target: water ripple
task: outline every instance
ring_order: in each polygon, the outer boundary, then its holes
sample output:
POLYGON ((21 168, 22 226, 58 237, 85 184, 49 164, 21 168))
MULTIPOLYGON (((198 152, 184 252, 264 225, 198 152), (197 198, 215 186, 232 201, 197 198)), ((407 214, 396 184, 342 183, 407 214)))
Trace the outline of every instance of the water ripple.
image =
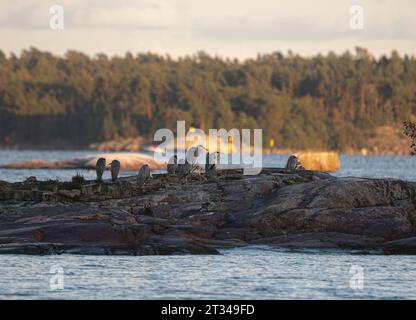
POLYGON ((68 255, 35 257, 37 256, 7 255, 1 256, 0 265, 0 299, 7 299, 245 299, 416 299, 416 271, 413 267, 416 262, 416 257, 410 256, 355 255, 341 251, 323 252, 319 254, 306 254, 302 252, 292 252, 265 247, 243 248, 222 250, 223 256, 147 256, 143 257, 119 256, 84 256, 68 255), (60 265, 64 271, 64 289, 54 291, 48 286, 51 276, 49 272, 52 265, 60 265), (364 271, 364 289, 350 289, 350 269, 352 265, 360 265, 364 271))

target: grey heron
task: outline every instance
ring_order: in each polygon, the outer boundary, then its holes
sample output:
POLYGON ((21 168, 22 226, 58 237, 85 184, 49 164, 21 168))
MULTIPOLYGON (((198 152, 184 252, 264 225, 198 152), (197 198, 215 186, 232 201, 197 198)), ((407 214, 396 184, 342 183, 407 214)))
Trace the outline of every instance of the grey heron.
POLYGON ((112 180, 115 181, 117 180, 121 165, 119 160, 114 160, 110 163, 111 167, 111 172, 112 180))
POLYGON ((102 181, 102 177, 106 166, 106 159, 104 158, 99 158, 96 163, 96 169, 97 181, 102 181))
POLYGON ((209 173, 208 172, 216 170, 216 166, 219 162, 219 157, 220 153, 218 152, 212 153, 208 153, 208 151, 206 155, 205 172, 209 173))
POLYGON ((139 186, 143 186, 145 182, 151 178, 151 171, 149 165, 145 164, 140 169, 138 173, 137 179, 137 183, 139 186))
POLYGON ((292 155, 288 158, 285 169, 289 171, 302 170, 304 170, 304 168, 301 162, 299 161, 297 156, 296 155, 292 155))
POLYGON ((167 171, 169 175, 175 175, 175 174, 177 170, 177 155, 174 155, 174 156, 170 158, 168 163, 167 166, 167 171))

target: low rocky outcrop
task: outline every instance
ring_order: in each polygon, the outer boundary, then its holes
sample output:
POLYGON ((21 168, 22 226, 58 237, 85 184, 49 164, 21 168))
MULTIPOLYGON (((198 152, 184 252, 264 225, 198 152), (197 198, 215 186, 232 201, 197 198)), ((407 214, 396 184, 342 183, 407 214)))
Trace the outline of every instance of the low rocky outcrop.
MULTIPOLYGON (((135 171, 146 163, 154 169, 162 169, 166 168, 166 163, 160 163, 154 160, 153 156, 143 152, 132 152, 126 153, 120 152, 122 153, 113 153, 93 154, 93 155, 76 158, 72 158, 60 160, 32 160, 16 162, 4 164, 0 164, 0 168, 9 169, 86 169, 95 170, 96 166, 97 160, 102 157, 106 158, 107 164, 112 162, 114 159, 120 161, 121 165, 121 170, 130 171, 135 171)), ((110 168, 108 165, 107 170, 110 168)))
POLYGON ((213 174, 192 175, 186 178, 157 174, 143 186, 137 185, 136 177, 123 178, 116 182, 108 181, 101 182, 87 181, 80 184, 54 181, 37 181, 33 178, 17 183, 0 182, 0 253, 41 254, 58 254, 62 253, 142 255, 157 254, 218 254, 218 248, 252 245, 267 245, 292 248, 323 248, 362 249, 374 253, 397 254, 416 254, 416 183, 390 179, 336 178, 328 174, 311 171, 286 172, 282 169, 264 169, 260 175, 244 176, 240 170, 223 170, 213 174))

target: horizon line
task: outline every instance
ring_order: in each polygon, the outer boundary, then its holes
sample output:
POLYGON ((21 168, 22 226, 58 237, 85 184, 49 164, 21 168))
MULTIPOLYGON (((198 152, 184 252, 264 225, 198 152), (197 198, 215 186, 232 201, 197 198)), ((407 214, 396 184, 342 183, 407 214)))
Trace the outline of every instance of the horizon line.
POLYGON ((137 51, 133 52, 128 50, 123 53, 125 54, 113 54, 102 52, 90 53, 77 49, 72 49, 68 48, 64 53, 58 53, 45 49, 41 49, 35 46, 20 49, 20 54, 13 51, 5 52, 0 46, 0 53, 3 53, 6 58, 11 58, 14 56, 20 59, 25 52, 37 51, 42 53, 46 53, 58 58, 65 58, 68 53, 73 52, 80 53, 86 56, 92 60, 101 58, 99 56, 104 56, 109 60, 114 59, 125 58, 129 54, 135 58, 142 55, 152 55, 171 60, 178 61, 183 59, 196 58, 202 54, 214 59, 231 60, 241 62, 256 60, 261 57, 276 55, 281 55, 285 58, 297 58, 310 59, 318 57, 327 57, 334 54, 337 57, 341 57, 345 55, 350 55, 355 58, 358 54, 358 51, 361 50, 371 58, 374 60, 379 60, 383 58, 390 58, 393 54, 397 54, 401 58, 416 59, 416 53, 404 53, 399 51, 399 49, 393 49, 388 53, 379 54, 377 55, 371 52, 365 47, 358 45, 354 47, 354 51, 348 48, 345 49, 340 52, 340 50, 329 50, 325 52, 320 52, 312 54, 304 54, 288 49, 284 53, 282 50, 278 50, 265 52, 260 52, 250 57, 243 58, 235 56, 231 56, 221 55, 217 53, 210 53, 203 49, 197 50, 193 53, 176 55, 167 52, 143 51, 137 51))

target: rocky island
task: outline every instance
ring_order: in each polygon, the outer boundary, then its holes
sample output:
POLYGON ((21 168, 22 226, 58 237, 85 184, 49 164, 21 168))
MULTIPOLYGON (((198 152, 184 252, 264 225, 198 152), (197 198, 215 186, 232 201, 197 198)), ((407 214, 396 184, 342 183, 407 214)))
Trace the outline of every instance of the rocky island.
POLYGON ((337 178, 329 174, 307 170, 288 172, 283 169, 264 168, 261 174, 254 176, 244 176, 240 170, 222 170, 212 174, 190 175, 186 179, 164 174, 156 174, 143 186, 139 186, 135 176, 100 183, 82 180, 78 182, 40 181, 30 178, 23 182, 11 183, 0 181, 0 254, 59 254, 63 253, 105 255, 217 254, 220 248, 254 245, 267 245, 290 248, 330 248, 357 249, 362 252, 381 254, 416 254, 416 183, 391 179, 337 178))

